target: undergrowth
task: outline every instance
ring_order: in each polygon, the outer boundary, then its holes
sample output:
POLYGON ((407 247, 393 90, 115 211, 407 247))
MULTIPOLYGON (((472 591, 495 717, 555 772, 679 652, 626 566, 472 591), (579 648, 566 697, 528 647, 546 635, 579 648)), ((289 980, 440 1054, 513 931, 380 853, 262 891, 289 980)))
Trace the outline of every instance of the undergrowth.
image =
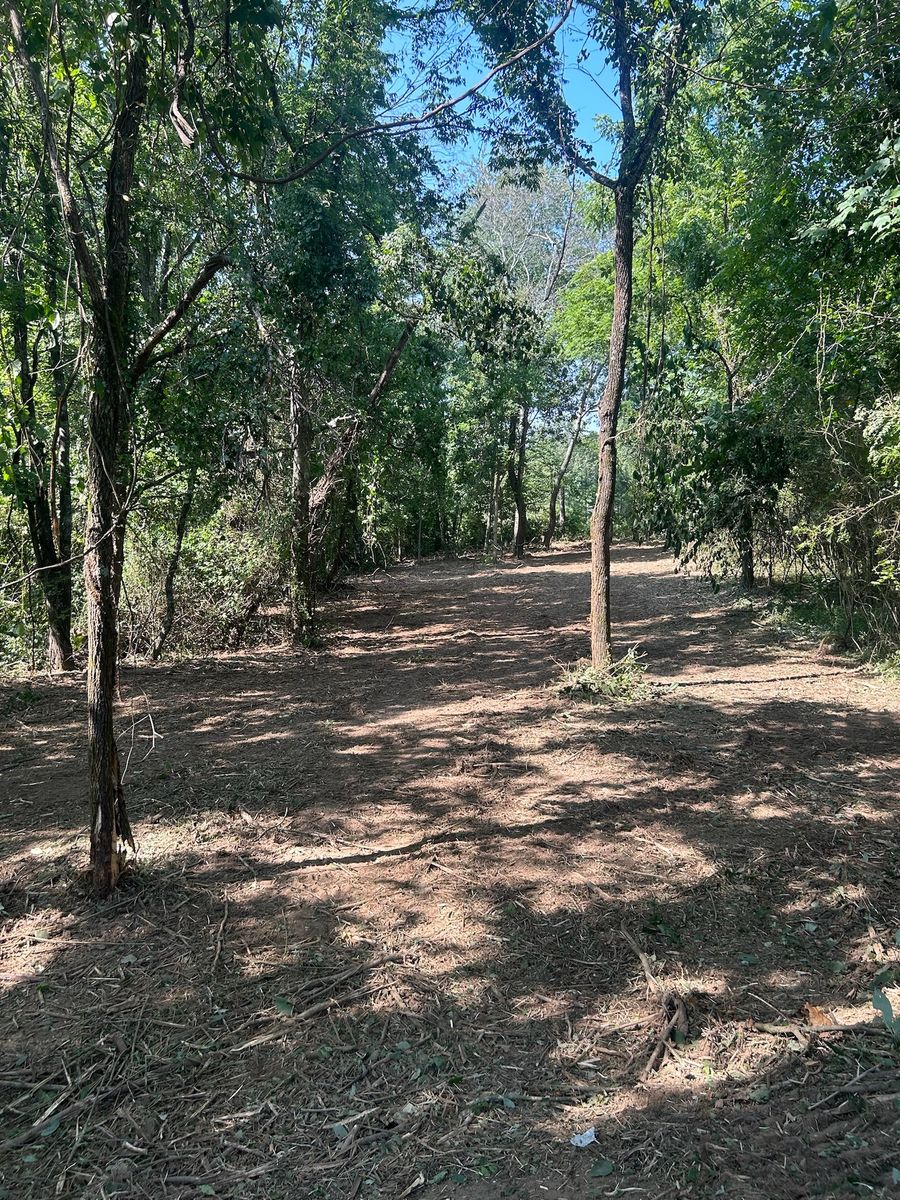
POLYGON ((632 646, 620 659, 610 663, 607 667, 597 668, 586 660, 581 660, 565 670, 556 690, 559 694, 594 703, 605 701, 624 703, 634 703, 648 698, 651 694, 651 683, 647 680, 645 667, 632 646))
POLYGON ((900 653, 885 634, 882 621, 877 618, 885 615, 864 609, 849 619, 846 611, 834 597, 820 590, 801 590, 794 584, 782 584, 775 592, 742 599, 743 603, 752 608, 764 624, 789 635, 820 643, 820 647, 839 654, 848 654, 862 661, 885 678, 891 680, 900 680, 900 653))

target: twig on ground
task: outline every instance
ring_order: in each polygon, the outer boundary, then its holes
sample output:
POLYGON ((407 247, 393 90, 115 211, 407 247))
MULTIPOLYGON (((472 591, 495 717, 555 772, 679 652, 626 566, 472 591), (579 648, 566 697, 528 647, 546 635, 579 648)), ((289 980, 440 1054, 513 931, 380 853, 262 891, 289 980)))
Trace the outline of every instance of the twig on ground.
POLYGON ((210 970, 210 975, 215 975, 216 969, 222 953, 224 929, 227 921, 229 910, 229 903, 227 895, 224 898, 224 910, 222 918, 217 931, 214 955, 210 970))
POLYGON ((623 924, 621 930, 623 936, 638 958, 645 974, 648 988, 648 992, 653 991, 659 993, 663 990, 651 969, 649 957, 641 948, 633 936, 623 924))

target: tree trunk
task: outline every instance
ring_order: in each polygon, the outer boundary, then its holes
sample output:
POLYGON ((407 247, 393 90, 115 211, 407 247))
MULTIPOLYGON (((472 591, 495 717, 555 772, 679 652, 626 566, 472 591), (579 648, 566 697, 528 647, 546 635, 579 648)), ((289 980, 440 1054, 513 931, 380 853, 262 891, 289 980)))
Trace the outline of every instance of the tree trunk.
MULTIPOLYGON (((65 458, 65 472, 60 482, 65 502, 61 507, 61 520, 56 519, 53 502, 56 479, 51 453, 35 433, 38 425, 35 398, 37 359, 36 341, 33 354, 26 315, 23 255, 17 254, 11 274, 17 303, 12 314, 13 343, 19 363, 19 396, 23 414, 21 441, 14 457, 14 469, 24 505, 38 579, 44 597, 48 627, 48 661, 51 671, 70 670, 75 667, 71 638, 72 581, 71 574, 71 494, 68 476, 68 419, 64 393, 58 409, 54 446, 61 440, 65 458), (29 462, 22 477, 17 470, 26 451, 29 462), (64 437, 60 438, 60 423, 64 421, 64 437)), ((58 334, 51 346, 50 367, 58 372, 58 334)))
POLYGON ((183 498, 176 523, 174 548, 168 564, 164 583, 165 611, 160 630, 150 650, 150 661, 157 662, 174 625, 175 617, 175 585, 184 540, 195 491, 197 468, 193 467, 190 473, 185 494, 183 498))
POLYGON ((523 403, 515 414, 510 418, 507 459, 507 481, 513 497, 515 507, 513 541, 513 554, 516 559, 523 559, 528 538, 528 525, 524 486, 525 453, 529 423, 529 412, 528 405, 523 403))
POLYGON ((125 72, 123 100, 115 122, 106 184, 104 302, 94 314, 92 338, 94 377, 89 409, 85 575, 87 602, 88 650, 87 674, 91 858, 95 894, 105 896, 115 886, 125 860, 126 848, 134 845, 124 799, 114 725, 114 703, 118 658, 118 603, 121 584, 125 526, 125 488, 121 486, 121 465, 129 402, 128 321, 130 282, 130 203, 139 133, 147 98, 147 61, 150 21, 148 7, 139 0, 130 7, 135 39, 125 72))
POLYGON ((549 550, 556 532, 558 516, 557 511, 560 492, 562 488, 579 440, 584 419, 589 401, 590 391, 596 380, 598 372, 594 371, 584 392, 582 398, 560 467, 554 479, 550 495, 547 528, 544 535, 544 549, 549 550))
POLYGON ((741 582, 742 590, 751 591, 755 585, 755 572, 752 511, 748 504, 742 516, 739 539, 741 582))
POLYGON ((71 638, 72 589, 71 573, 68 562, 47 572, 43 584, 47 607, 48 631, 48 663, 50 671, 72 671, 75 666, 74 653, 71 638))
POLYGON ((290 542, 291 564, 290 609, 292 639, 295 644, 308 646, 316 642, 316 563, 315 544, 311 528, 310 491, 310 457, 312 433, 310 418, 296 375, 296 367, 292 367, 290 386, 290 418, 292 467, 291 490, 291 521, 290 542))
POLYGON ((119 435, 124 402, 112 350, 106 343, 106 330, 95 330, 95 380, 90 403, 87 487, 88 509, 86 528, 85 582, 87 599, 88 662, 87 669, 89 776, 91 819, 91 857, 95 893, 104 897, 115 885, 124 862, 126 846, 133 845, 124 799, 114 725, 114 702, 118 654, 118 601, 121 578, 121 550, 124 518, 115 481, 119 475, 119 435))
POLYGON ((558 475, 552 487, 549 502, 548 523, 544 534, 543 543, 545 550, 549 550, 556 533, 558 518, 558 506, 559 494, 562 484, 562 479, 558 475))
POLYGON ((598 409, 599 424, 598 447, 598 487, 591 518, 591 658, 594 667, 604 668, 611 662, 610 557, 616 474, 616 446, 617 426, 625 380, 629 326, 633 289, 633 240, 634 184, 618 184, 615 189, 614 294, 607 381, 598 409))

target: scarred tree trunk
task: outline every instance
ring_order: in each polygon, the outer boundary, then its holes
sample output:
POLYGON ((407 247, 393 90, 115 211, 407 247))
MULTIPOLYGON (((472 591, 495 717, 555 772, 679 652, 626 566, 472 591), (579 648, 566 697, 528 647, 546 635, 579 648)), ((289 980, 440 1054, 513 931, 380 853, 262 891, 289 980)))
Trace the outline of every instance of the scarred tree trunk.
POLYGON ((614 263, 615 271, 613 309, 607 381, 599 407, 598 466, 598 487, 590 525, 592 559, 591 570, 591 663, 599 669, 608 666, 611 660, 610 557, 616 474, 616 444, 617 426, 625 380, 629 326, 633 292, 633 252, 634 184, 619 185, 614 191, 615 205, 614 263))

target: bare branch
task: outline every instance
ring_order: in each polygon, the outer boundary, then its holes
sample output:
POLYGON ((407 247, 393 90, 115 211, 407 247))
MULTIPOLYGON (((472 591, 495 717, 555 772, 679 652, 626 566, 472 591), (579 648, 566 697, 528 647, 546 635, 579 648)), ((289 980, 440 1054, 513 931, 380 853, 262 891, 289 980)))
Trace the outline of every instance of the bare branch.
POLYGON ((195 23, 187 0, 181 0, 181 9, 187 33, 184 45, 179 51, 176 68, 172 99, 169 109, 169 116, 176 133, 183 145, 188 149, 193 145, 196 135, 196 129, 181 111, 180 104, 184 87, 195 49, 195 23))
POLYGON ((59 197, 64 219, 69 231, 73 252, 86 285, 94 312, 101 311, 106 300, 98 271, 86 239, 80 212, 67 173, 63 168, 46 91, 28 52, 21 15, 13 2, 8 7, 12 39, 17 57, 27 79, 39 112, 45 146, 59 197))
POLYGON ((135 383, 149 367, 153 351, 165 337, 181 320, 209 283, 219 271, 230 263, 223 252, 218 251, 207 260, 190 286, 175 305, 151 332, 138 350, 131 367, 130 376, 131 382, 135 383))

